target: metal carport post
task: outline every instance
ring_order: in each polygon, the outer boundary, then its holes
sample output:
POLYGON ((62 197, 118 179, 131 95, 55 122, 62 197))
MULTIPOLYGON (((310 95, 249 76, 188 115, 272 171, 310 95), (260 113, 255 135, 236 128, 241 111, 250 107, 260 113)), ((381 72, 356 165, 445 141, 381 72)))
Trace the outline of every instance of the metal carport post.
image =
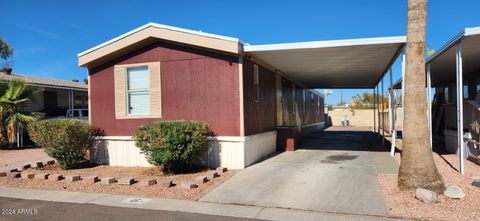
POLYGON ((394 156, 395 152, 396 140, 395 115, 394 99, 395 99, 394 95, 393 84, 393 79, 392 68, 391 66, 389 71, 390 73, 390 87, 389 94, 390 104, 389 102, 390 110, 390 114, 391 120, 390 118, 391 136, 391 150, 390 155, 393 156, 394 156))
POLYGON ((432 134, 433 136, 432 129, 432 105, 431 86, 431 76, 430 72, 431 68, 430 69, 430 64, 427 64, 426 68, 427 86, 427 109, 428 123, 429 135, 431 148, 433 149, 432 134))
POLYGON ((460 164, 459 169, 461 174, 464 174, 464 153, 463 130, 463 78, 462 55, 462 51, 461 42, 456 43, 456 69, 457 103, 457 142, 459 153, 459 160, 460 164))
POLYGON ((377 125, 376 120, 376 98, 375 87, 371 90, 373 90, 373 111, 374 119, 373 132, 376 132, 376 123, 377 125))

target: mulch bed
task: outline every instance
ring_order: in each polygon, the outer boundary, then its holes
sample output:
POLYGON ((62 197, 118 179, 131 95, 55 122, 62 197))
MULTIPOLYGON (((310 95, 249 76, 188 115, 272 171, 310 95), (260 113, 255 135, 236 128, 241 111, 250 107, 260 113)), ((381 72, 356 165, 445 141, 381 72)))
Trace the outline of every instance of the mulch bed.
POLYGON ((205 175, 211 170, 207 169, 202 169, 192 173, 182 174, 164 174, 160 168, 156 167, 114 167, 102 165, 94 166, 87 168, 68 170, 62 170, 55 164, 37 169, 28 169, 24 172, 57 174, 61 174, 65 177, 68 175, 79 175, 83 177, 92 176, 97 176, 101 179, 103 177, 114 177, 118 179, 125 177, 134 177, 136 182, 132 186, 116 184, 102 185, 99 182, 92 184, 82 180, 70 183, 65 180, 55 181, 18 178, 8 178, 4 177, 0 178, 0 185, 4 186, 35 189, 56 190, 78 192, 87 192, 108 193, 149 197, 170 198, 192 200, 197 200, 237 172, 235 171, 229 171, 220 174, 220 176, 203 184, 200 184, 197 188, 191 189, 181 189, 179 184, 183 181, 194 181, 197 176, 205 175), (166 178, 173 180, 174 186, 169 188, 162 187, 158 185, 146 187, 140 185, 138 181, 148 178, 160 180, 166 178))

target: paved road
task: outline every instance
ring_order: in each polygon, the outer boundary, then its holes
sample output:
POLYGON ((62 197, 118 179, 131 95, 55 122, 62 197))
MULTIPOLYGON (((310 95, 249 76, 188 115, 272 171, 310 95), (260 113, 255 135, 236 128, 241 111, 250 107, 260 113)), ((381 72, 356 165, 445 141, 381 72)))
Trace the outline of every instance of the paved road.
POLYGON ((174 220, 217 221, 252 221, 257 219, 238 218, 223 216, 217 216, 193 213, 140 209, 116 207, 88 204, 65 203, 31 200, 27 200, 7 198, 0 197, 0 207, 2 210, 2 214, 0 214, 0 220, 4 221, 23 220, 27 221, 36 220, 56 220, 60 221, 73 220, 87 220, 91 221, 98 220, 128 221, 159 220, 165 221, 174 220), (22 215, 17 214, 13 215, 3 214, 5 212, 10 212, 10 209, 33 209, 37 209, 37 213, 33 215, 26 214, 22 215))
POLYGON ((345 128, 332 128, 326 131, 317 132, 310 135, 302 140, 302 148, 294 152, 285 152, 241 171, 201 199, 199 201, 248 205, 281 208, 291 208, 305 210, 351 214, 361 214, 379 216, 386 216, 386 209, 383 198, 377 179, 377 173, 394 173, 398 171, 398 165, 394 159, 389 156, 386 149, 379 148, 378 141, 373 134, 365 129, 356 129, 352 131, 344 131, 345 128))

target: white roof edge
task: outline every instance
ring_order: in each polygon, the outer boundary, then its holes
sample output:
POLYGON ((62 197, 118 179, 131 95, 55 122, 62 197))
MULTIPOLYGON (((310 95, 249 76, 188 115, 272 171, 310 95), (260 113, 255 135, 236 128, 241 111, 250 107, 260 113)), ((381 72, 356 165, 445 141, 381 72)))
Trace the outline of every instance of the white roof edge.
POLYGON ((480 27, 474 27, 470 28, 466 28, 461 32, 459 33, 453 38, 441 47, 436 53, 429 57, 426 61, 426 63, 430 63, 442 54, 453 46, 459 41, 465 37, 476 35, 480 35, 480 27))
POLYGON ((369 38, 351 39, 337 40, 315 41, 302 42, 288 43, 272 44, 258 45, 244 45, 244 52, 267 51, 285 50, 298 49, 308 49, 321 48, 336 47, 351 46, 366 45, 385 44, 402 43, 406 43, 406 36, 395 36, 393 37, 383 37, 369 38))
POLYGON ((480 35, 480 27, 473 27, 471 28, 465 28, 465 36, 480 35))
POLYGON ((236 38, 225 36, 208 33, 204 32, 181 28, 150 22, 121 35, 105 42, 84 51, 77 54, 77 57, 79 57, 89 53, 100 48, 112 43, 128 36, 138 32, 149 27, 153 27, 167 29, 186 33, 191 34, 202 36, 224 40, 238 42, 240 42, 238 38, 236 38))

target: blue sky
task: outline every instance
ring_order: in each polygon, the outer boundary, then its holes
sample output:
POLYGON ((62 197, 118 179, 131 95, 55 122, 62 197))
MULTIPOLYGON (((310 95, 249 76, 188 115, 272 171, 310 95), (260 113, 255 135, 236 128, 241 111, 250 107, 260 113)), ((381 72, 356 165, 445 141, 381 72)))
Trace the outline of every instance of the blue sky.
MULTIPOLYGON (((291 1, 171 1, 167 2, 157 1, 112 1, 108 0, 96 1, 89 0, 75 1, 28 1, 18 0, 12 1, 0 0, 2 11, 0 15, 0 35, 12 44, 16 52, 13 58, 14 72, 23 74, 71 80, 75 78, 80 80, 86 77, 86 69, 77 67, 77 57, 78 53, 149 22, 154 22, 196 30, 235 37, 252 44, 372 37, 405 35, 407 0, 387 1, 383 0, 291 1)), ((430 48, 437 49, 465 27, 480 26, 480 2, 476 0, 451 1, 445 0, 430 0, 428 10, 427 41, 430 48)), ((335 89, 333 94, 328 97, 327 103, 340 101, 340 91, 335 89)), ((344 99, 349 101, 352 96, 365 90, 344 90, 344 99)), ((399 78, 400 68, 397 64, 394 69, 394 80, 399 78)))

